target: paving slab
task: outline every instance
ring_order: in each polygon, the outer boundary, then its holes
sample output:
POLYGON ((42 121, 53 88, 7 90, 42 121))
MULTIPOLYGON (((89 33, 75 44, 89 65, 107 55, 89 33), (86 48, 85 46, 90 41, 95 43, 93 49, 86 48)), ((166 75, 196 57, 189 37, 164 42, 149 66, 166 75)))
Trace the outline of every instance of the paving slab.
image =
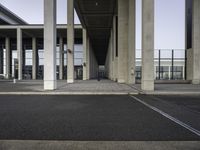
POLYGON ((0 141, 0 149, 3 150, 199 150, 200 144, 200 142, 196 141, 181 141, 183 142, 177 141, 168 141, 164 142, 156 141, 128 141, 130 142, 124 141, 73 141, 15 141, 11 140, 9 141, 0 141))
POLYGON ((58 83, 57 81, 58 87, 56 90, 52 91, 47 91, 43 90, 43 81, 41 80, 28 80, 30 81, 25 80, 23 81, 19 81, 15 84, 11 81, 0 81, 0 94, 3 95, 7 94, 20 95, 29 95, 27 94, 40 95, 100 95, 104 94, 109 95, 119 95, 136 94, 139 92, 138 91, 130 86, 125 84, 121 84, 108 80, 104 80, 96 81, 98 80, 79 81, 75 81, 75 83, 71 84, 67 84, 67 81, 64 80, 60 81, 59 79, 58 83))

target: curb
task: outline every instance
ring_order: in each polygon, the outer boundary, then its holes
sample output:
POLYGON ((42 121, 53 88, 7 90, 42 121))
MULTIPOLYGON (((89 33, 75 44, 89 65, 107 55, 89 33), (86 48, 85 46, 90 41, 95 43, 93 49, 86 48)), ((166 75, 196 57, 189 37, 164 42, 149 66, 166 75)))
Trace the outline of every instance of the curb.
POLYGON ((152 95, 200 95, 200 92, 144 92, 142 93, 139 94, 152 95))
POLYGON ((134 92, 0 92, 0 95, 137 95, 140 93, 134 92))

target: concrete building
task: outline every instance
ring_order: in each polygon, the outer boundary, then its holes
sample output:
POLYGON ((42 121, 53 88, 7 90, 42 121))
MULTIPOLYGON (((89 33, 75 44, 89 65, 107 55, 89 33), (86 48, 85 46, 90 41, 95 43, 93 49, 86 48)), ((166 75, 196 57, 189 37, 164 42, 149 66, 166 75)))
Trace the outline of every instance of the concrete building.
POLYGON ((23 23, 18 23, 21 25, 15 25, 9 26, 5 21, 1 21, 0 32, 1 53, 1 74, 6 71, 6 78, 10 78, 10 76, 14 76, 21 80, 26 78, 26 67, 26 61, 25 57, 28 57, 27 51, 31 52, 31 65, 29 66, 32 79, 44 79, 44 90, 52 90, 56 89, 56 79, 66 79, 68 83, 73 83, 76 78, 87 80, 93 78, 97 78, 100 70, 104 69, 106 77, 119 83, 135 84, 137 79, 141 78, 141 86, 143 90, 151 91, 154 90, 154 83, 155 79, 175 79, 174 75, 175 70, 180 70, 181 74, 179 79, 183 79, 191 80, 193 84, 200 84, 200 25, 200 4, 199 0, 188 0, 186 4, 187 36, 186 34, 187 52, 186 60, 179 60, 174 57, 172 52, 172 58, 166 59, 161 65, 161 59, 156 58, 154 47, 154 0, 142 0, 142 44, 141 57, 137 60, 137 52, 135 46, 135 0, 100 0, 94 1, 84 0, 68 0, 68 4, 67 15, 68 25, 56 25, 56 0, 44 0, 44 25, 27 25, 23 23), (81 63, 76 64, 76 58, 78 54, 76 47, 77 44, 82 45, 82 52, 81 63), (75 7, 82 25, 74 25, 74 9, 75 7), (40 60, 39 51, 43 51, 44 54, 42 59, 44 59, 43 64, 40 65, 39 58, 40 60), (17 58, 11 57, 12 50, 17 52, 17 58), (5 53, 6 60, 2 61, 3 50, 5 53), (5 61, 5 69, 2 69, 3 63, 5 61), (168 72, 163 75, 159 72, 168 72), (40 72, 44 70, 44 75, 40 72), (80 73, 81 77, 76 76, 80 73))

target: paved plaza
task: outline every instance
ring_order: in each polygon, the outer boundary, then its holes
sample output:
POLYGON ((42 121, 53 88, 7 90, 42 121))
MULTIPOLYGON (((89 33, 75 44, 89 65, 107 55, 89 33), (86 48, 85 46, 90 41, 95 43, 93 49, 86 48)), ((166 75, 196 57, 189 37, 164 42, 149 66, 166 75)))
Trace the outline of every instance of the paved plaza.
POLYGON ((182 94, 187 95, 200 95, 200 85, 184 84, 155 84, 155 91, 145 91, 141 90, 141 85, 139 84, 130 85, 128 84, 120 84, 116 82, 109 80, 104 80, 106 79, 98 81, 96 80, 86 80, 88 81, 76 80, 74 84, 69 84, 64 80, 58 80, 57 83, 57 87, 59 88, 53 91, 45 91, 43 88, 43 81, 41 80, 29 80, 17 81, 15 85, 12 80, 1 80, 0 83, 0 94, 40 94, 38 95, 47 94, 58 95, 62 94, 67 95, 77 95, 75 94, 82 95, 100 95, 104 94, 109 95, 125 95, 129 94, 133 95, 140 94, 161 95, 178 95, 182 94))
POLYGON ((67 84, 67 81, 63 80, 57 82, 58 89, 54 91, 44 91, 43 86, 43 81, 39 80, 34 80, 36 81, 31 80, 17 81, 16 85, 11 80, 9 81, 0 81, 1 82, 0 87, 0 93, 10 93, 14 92, 15 94, 18 93, 33 93, 37 94, 46 92, 46 94, 51 93, 56 94, 137 94, 138 92, 136 89, 126 84, 121 84, 108 80, 99 80, 101 81, 93 80, 84 81, 78 80, 72 84, 67 84))

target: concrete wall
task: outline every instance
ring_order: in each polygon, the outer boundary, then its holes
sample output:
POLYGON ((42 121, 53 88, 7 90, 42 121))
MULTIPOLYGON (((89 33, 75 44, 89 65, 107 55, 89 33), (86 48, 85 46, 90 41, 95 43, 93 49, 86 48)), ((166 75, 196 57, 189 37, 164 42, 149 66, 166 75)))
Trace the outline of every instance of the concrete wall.
POLYGON ((91 44, 89 44, 89 55, 90 59, 89 57, 90 63, 89 61, 90 67, 89 71, 90 73, 90 79, 92 79, 97 78, 98 74, 98 65, 96 57, 94 54, 91 44))
POLYGON ((193 0, 193 17, 192 21, 193 19, 192 28, 192 46, 193 52, 192 50, 193 54, 192 56, 193 62, 192 66, 193 68, 193 76, 192 83, 195 84, 200 84, 200 1, 198 0, 193 0))
POLYGON ((4 66, 3 61, 3 47, 4 46, 0 45, 0 74, 3 74, 3 64, 4 66))
POLYGON ((110 36, 109 44, 106 57, 105 68, 105 74, 108 79, 111 79, 112 77, 112 68, 113 70, 112 65, 112 58, 111 60, 112 54, 112 45, 111 47, 112 40, 111 42, 112 38, 110 36))
POLYGON ((186 61, 187 68, 186 66, 187 70, 186 72, 187 76, 187 79, 185 80, 192 80, 193 76, 193 67, 191 67, 193 64, 193 49, 188 49, 187 52, 187 63, 186 61))

